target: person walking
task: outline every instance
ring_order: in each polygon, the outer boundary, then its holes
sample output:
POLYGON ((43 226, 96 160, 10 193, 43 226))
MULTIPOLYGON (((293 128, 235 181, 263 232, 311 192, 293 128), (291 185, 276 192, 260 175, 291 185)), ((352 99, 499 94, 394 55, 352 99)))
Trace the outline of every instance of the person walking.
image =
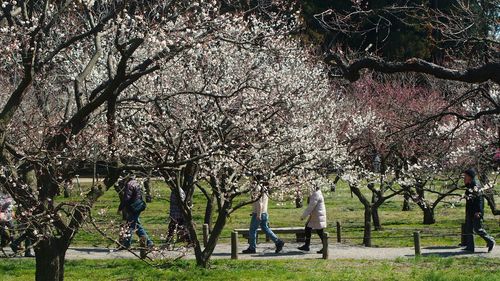
POLYGON ((12 197, 8 194, 0 191, 0 245, 2 248, 10 244, 13 240, 14 229, 13 218, 13 202, 12 197))
POLYGON ((123 214, 126 220, 126 224, 121 232, 120 245, 119 249, 126 249, 130 248, 134 230, 140 239, 141 257, 144 258, 146 253, 144 248, 150 248, 154 245, 141 223, 139 218, 141 213, 145 210, 146 204, 143 199, 141 185, 131 176, 126 176, 119 184, 123 194, 121 202, 118 209, 118 214, 123 214))
POLYGON ((33 237, 31 230, 27 227, 29 224, 25 222, 26 218, 18 218, 17 228, 19 233, 22 233, 15 239, 15 230, 16 228, 14 224, 15 213, 14 212, 14 200, 8 193, 4 193, 0 192, 0 220, 1 246, 4 247, 10 242, 10 247, 15 254, 23 250, 21 244, 24 240, 24 257, 36 257, 32 252, 32 245, 31 241, 30 236, 33 237))
MULTIPOLYGON (((305 226, 305 244, 297 249, 304 251, 310 251, 310 242, 313 228, 316 231, 321 240, 323 240, 324 230, 327 226, 326 209, 323 196, 319 186, 316 186, 311 194, 308 199, 308 205, 301 217, 301 221, 308 217, 307 222, 305 226)), ((322 249, 316 252, 321 254, 324 250, 322 249)))
POLYGON ((477 177, 476 171, 472 168, 464 171, 464 182, 466 189, 465 193, 466 205, 466 209, 465 238, 466 244, 465 251, 474 252, 475 249, 473 231, 486 241, 488 250, 490 253, 495 245, 494 239, 485 230, 483 226, 484 208, 484 200, 481 185, 477 177))
POLYGON ((24 240, 24 257, 35 257, 35 256, 32 252, 32 243, 30 237, 34 236, 32 232, 33 231, 26 227, 29 224, 25 223, 22 223, 22 221, 18 227, 18 231, 21 230, 21 235, 14 240, 12 242, 10 247, 14 253, 19 253, 17 252, 22 251, 22 247, 21 244, 24 240))
POLYGON ((253 208, 250 225, 248 242, 249 246, 247 249, 242 251, 243 254, 252 254, 256 253, 257 231, 259 226, 265 233, 275 244, 276 248, 275 253, 281 252, 285 243, 275 235, 269 227, 268 205, 267 182, 263 182, 263 188, 259 187, 252 195, 252 199, 255 200, 252 206, 253 208))
POLYGON ((166 241, 168 245, 171 245, 173 240, 174 235, 176 232, 181 234, 181 238, 189 244, 191 241, 188 233, 185 228, 185 223, 180 209, 182 204, 185 200, 185 192, 180 187, 179 189, 180 198, 172 191, 170 194, 170 221, 168 227, 168 231, 166 241))

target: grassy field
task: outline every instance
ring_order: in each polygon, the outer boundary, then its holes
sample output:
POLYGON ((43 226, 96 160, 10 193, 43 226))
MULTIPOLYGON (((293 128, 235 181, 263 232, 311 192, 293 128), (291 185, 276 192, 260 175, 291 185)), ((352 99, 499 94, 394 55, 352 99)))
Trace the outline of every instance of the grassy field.
MULTIPOLYGON (((464 202, 459 203, 452 207, 444 203, 438 207, 435 214, 437 222, 433 225, 423 226, 422 221, 422 213, 418 206, 412 204, 412 211, 402 212, 402 197, 396 197, 382 206, 379 212, 384 230, 373 232, 373 246, 382 247, 413 246, 412 233, 416 230, 422 231, 423 235, 422 242, 423 246, 450 246, 459 244, 460 237, 441 237, 447 235, 458 235, 460 231, 460 225, 464 219, 464 202)), ((340 184, 335 192, 325 193, 325 197, 329 226, 328 231, 334 236, 336 221, 341 221, 343 228, 343 243, 354 244, 361 244, 363 233, 363 208, 356 197, 352 198, 350 193, 345 185, 340 184)), ((167 230, 169 189, 161 182, 153 182, 154 201, 149 204, 147 209, 141 216, 142 222, 156 243, 160 243, 167 230)), ((93 216, 111 237, 116 237, 120 218, 116 213, 118 198, 115 191, 111 189, 101 198, 94 209, 93 216), (110 218, 115 224, 109 223, 110 218)), ((270 223, 272 227, 299 226, 304 225, 299 219, 302 209, 297 209, 294 202, 276 202, 272 197, 269 204, 270 223)), ((91 225, 86 225, 78 234, 73 245, 84 246, 115 246, 95 231, 91 225)), ((251 206, 246 206, 231 216, 222 235, 222 242, 229 242, 230 233, 232 229, 237 228, 248 227, 250 218, 251 206)), ((196 192, 194 200, 194 215, 201 233, 202 223, 205 205, 205 199, 201 192, 196 192)), ((485 228, 496 237, 500 237, 500 221, 492 215, 488 207, 486 207, 485 228)), ((482 246, 484 242, 478 240, 478 246, 482 246)), ((291 239, 294 237, 290 236, 284 239, 291 239)), ((77 200, 76 197, 69 200, 77 200)))
MULTIPOLYGON (((500 260, 475 258, 431 258, 416 259, 401 259, 393 261, 311 260, 245 261, 217 260, 212 263, 211 269, 200 269, 195 267, 193 261, 181 261, 163 266, 152 267, 138 260, 114 260, 98 261, 94 260, 70 261, 66 262, 66 269, 65 280, 87 280, 91 279, 95 281, 103 280, 132 280, 136 281, 144 280, 268 280, 389 280, 408 281, 412 280, 439 281, 453 280, 476 281, 484 280, 491 281, 500 280, 500 260)), ((3 260, 0 264, 0 279, 4 281, 17 281, 34 280, 34 260, 3 260)))
MULTIPOLYGON (((456 280, 500 280, 500 259, 423 257, 415 259, 373 260, 213 260, 209 269, 201 269, 196 267, 193 261, 182 260, 168 263, 162 260, 155 261, 155 266, 148 265, 140 260, 89 260, 67 261, 65 268, 65 280, 72 280, 206 280, 396 280, 400 281, 421 280, 437 281, 456 280)), ((389 247, 412 246, 412 234, 416 229, 424 233, 423 246, 453 246, 459 243, 460 226, 464 217, 464 202, 457 204, 452 208, 447 205, 441 205, 436 211, 436 224, 428 226, 422 225, 422 214, 419 208, 412 204, 412 211, 402 212, 402 198, 395 198, 381 207, 380 214, 384 230, 373 232, 373 243, 375 247, 389 247)), ((344 244, 361 244, 363 217, 363 209, 357 198, 352 198, 346 186, 341 184, 335 193, 325 193, 330 233, 334 235, 336 221, 342 221, 344 244)), ((161 243, 167 229, 169 189, 161 182, 154 182, 153 187, 154 199, 142 216, 143 223, 157 245, 161 243)), ((98 202, 92 213, 102 230, 112 237, 117 237, 118 227, 121 218, 116 212, 118 204, 118 198, 114 190, 109 190, 98 202)), ((0 263, 0 281, 34 280, 34 259, 2 259, 0 263)), ((271 226, 300 226, 304 223, 299 220, 302 209, 295 208, 294 202, 278 202, 271 197, 269 209, 271 226)), ((115 246, 88 224, 79 232, 74 241, 73 246, 115 246)), ((229 242, 230 231, 235 228, 248 227, 251 209, 248 205, 231 216, 222 236, 222 243, 229 242)), ((199 191, 195 195, 194 213, 198 228, 201 229, 205 203, 203 195, 199 191)), ((486 209, 486 226, 488 231, 499 239, 500 228, 499 221, 486 209)), ((72 197, 68 201, 76 201, 79 197, 72 197)), ((478 240, 478 246, 483 246, 484 242, 478 240)), ((68 199, 58 198, 58 202, 68 199)), ((284 239, 294 239, 290 236, 284 239)))

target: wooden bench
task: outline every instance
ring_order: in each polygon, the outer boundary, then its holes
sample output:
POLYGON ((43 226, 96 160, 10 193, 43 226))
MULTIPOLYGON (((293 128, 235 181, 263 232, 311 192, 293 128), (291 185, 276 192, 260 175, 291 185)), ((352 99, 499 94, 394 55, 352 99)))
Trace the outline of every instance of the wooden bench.
MULTIPOLYGON (((297 243, 298 242, 304 242, 305 240, 305 231, 304 227, 282 227, 278 228, 271 228, 272 231, 276 234, 295 234, 297 243)), ((249 229, 235 229, 233 230, 244 237, 242 238, 244 238, 248 239, 249 235, 249 229)), ((265 233, 259 228, 257 232, 257 242, 258 240, 258 235, 265 233)), ((270 241, 270 238, 266 236, 266 241, 270 241)))

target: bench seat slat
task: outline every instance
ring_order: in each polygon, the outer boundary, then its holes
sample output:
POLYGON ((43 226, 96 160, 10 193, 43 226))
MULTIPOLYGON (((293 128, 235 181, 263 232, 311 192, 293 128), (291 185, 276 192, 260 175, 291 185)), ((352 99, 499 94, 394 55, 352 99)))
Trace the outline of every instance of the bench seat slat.
MULTIPOLYGON (((285 228, 271 228, 272 231, 276 233, 301 233, 305 232, 304 227, 287 227, 285 228)), ((241 234, 244 234, 249 232, 249 229, 235 229, 233 230, 241 234)), ((262 233, 263 232, 259 227, 258 232, 262 233)))

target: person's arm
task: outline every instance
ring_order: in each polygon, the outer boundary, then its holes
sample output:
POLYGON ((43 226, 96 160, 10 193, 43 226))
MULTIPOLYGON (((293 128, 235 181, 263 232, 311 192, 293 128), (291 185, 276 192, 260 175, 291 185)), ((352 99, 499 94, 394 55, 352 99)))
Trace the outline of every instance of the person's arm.
POLYGON ((469 193, 470 209, 476 218, 481 218, 482 208, 482 195, 478 186, 474 186, 474 187, 470 189, 469 193))
POLYGON ((474 214, 476 218, 481 218, 482 216, 484 205, 484 201, 481 193, 479 193, 475 195, 473 202, 474 202, 473 206, 474 214))
POLYGON ((308 207, 305 209, 301 217, 302 220, 309 216, 313 211, 316 207, 317 203, 318 205, 319 198, 318 194, 315 192, 310 196, 309 201, 308 207))

